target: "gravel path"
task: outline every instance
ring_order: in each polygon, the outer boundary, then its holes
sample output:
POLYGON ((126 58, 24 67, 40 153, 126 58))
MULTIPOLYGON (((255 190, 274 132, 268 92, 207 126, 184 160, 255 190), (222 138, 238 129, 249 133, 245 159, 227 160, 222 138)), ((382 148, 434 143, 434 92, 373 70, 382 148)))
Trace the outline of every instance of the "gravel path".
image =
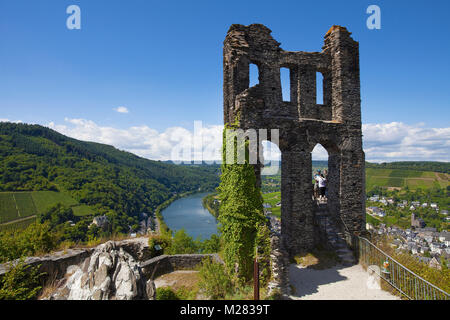
POLYGON ((374 286, 373 278, 363 269, 361 265, 354 265, 349 267, 337 266, 328 269, 320 270, 316 270, 300 266, 295 264, 291 264, 289 269, 290 275, 290 282, 295 288, 295 294, 290 296, 291 299, 314 300, 399 300, 399 298, 374 286))

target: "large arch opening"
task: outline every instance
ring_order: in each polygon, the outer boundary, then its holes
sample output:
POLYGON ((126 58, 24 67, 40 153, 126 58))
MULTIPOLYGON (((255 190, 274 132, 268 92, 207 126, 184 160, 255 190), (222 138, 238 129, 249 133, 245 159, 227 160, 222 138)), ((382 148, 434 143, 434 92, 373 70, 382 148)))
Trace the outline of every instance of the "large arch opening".
POLYGON ((273 220, 277 220, 281 219, 281 152, 277 144, 271 142, 271 141, 266 140, 262 142, 264 163, 264 166, 261 172, 261 189, 263 196, 263 201, 264 211, 267 218, 273 220))
POLYGON ((313 199, 318 202, 326 204, 328 196, 327 184, 328 180, 328 161, 329 155, 327 150, 319 143, 313 149, 311 153, 311 167, 313 187, 313 199))
POLYGON ((316 186, 316 180, 314 177, 318 172, 319 169, 324 178, 324 183, 325 187, 324 192, 324 196, 320 197, 320 188, 319 181, 317 181, 317 192, 315 191, 313 198, 317 203, 318 205, 325 206, 329 215, 336 218, 340 213, 340 201, 339 197, 340 193, 340 172, 341 156, 337 149, 332 146, 332 145, 317 143, 311 152, 312 158, 311 164, 313 176, 313 189, 315 190, 316 186))

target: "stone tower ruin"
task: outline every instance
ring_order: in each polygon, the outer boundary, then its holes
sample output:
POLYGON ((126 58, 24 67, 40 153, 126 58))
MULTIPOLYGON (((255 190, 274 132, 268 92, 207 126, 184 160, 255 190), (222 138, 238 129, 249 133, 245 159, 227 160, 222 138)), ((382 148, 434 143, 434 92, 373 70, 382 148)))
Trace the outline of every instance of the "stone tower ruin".
MULTIPOLYGON (((317 144, 321 144, 328 152, 328 213, 348 228, 350 232, 361 232, 365 230, 365 158, 362 145, 360 90, 359 57, 358 42, 354 41, 345 27, 333 26, 324 36, 324 45, 321 52, 284 51, 278 42, 272 38, 270 29, 260 24, 254 24, 247 26, 234 24, 230 28, 225 38, 223 50, 223 75, 224 123, 233 123, 238 113, 240 118, 240 127, 245 130, 250 129, 279 129, 279 146, 281 153, 281 233, 283 244, 291 255, 304 249, 310 249, 315 245, 317 229, 314 218, 318 207, 312 197, 312 163, 311 152, 317 144), (290 101, 283 101, 280 74, 281 67, 290 69, 290 101), (323 104, 316 104, 316 72, 323 74, 323 104), (249 87, 249 64, 255 64, 259 72, 259 84, 249 87)), ((259 179, 262 165, 255 166, 255 172, 259 179)))

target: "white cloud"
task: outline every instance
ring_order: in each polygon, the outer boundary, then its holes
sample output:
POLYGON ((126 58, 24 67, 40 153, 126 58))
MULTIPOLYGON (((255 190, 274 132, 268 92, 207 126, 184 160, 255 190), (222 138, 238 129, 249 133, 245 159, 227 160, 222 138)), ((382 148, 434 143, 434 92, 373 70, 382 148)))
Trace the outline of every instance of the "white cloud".
POLYGON ((143 157, 155 160, 194 160, 193 155, 193 142, 202 139, 204 155, 205 160, 220 159, 220 155, 222 134, 222 126, 219 125, 205 126, 200 129, 198 134, 194 136, 194 133, 182 127, 172 127, 160 132, 147 126, 135 126, 125 129, 121 129, 105 126, 101 126, 90 120, 82 119, 75 119, 65 118, 65 124, 56 124, 52 122, 47 126, 63 134, 80 140, 97 142, 112 145, 119 149, 131 152, 143 157), (174 157, 172 151, 179 149, 180 153, 174 157), (186 151, 183 155, 182 148, 186 151))
POLYGON ((22 123, 22 121, 20 120, 12 120, 4 118, 0 118, 0 122, 7 122, 18 123, 22 123))
POLYGON ((112 109, 119 113, 129 113, 129 110, 125 107, 123 106, 119 106, 119 107, 112 109))
MULTIPOLYGON (((123 129, 99 125, 90 120, 82 119, 72 119, 66 118, 64 124, 56 124, 52 122, 47 125, 53 129, 71 137, 82 140, 110 144, 120 149, 125 150, 146 158, 157 160, 189 160, 200 156, 203 151, 203 160, 221 159, 222 125, 203 125, 199 127, 196 133, 183 127, 172 127, 160 132, 147 126, 135 126, 123 129), (202 151, 194 149, 201 141, 203 145, 202 151)), ((399 122, 379 124, 363 124, 363 136, 364 150, 366 154, 366 160, 378 162, 385 161, 415 160, 430 161, 449 161, 450 147, 450 128, 426 128, 423 124, 409 125, 399 122)), ((269 148, 265 148, 264 157, 267 161, 279 159, 279 148, 275 146, 269 153, 269 148)), ((327 159, 327 152, 319 145, 313 151, 313 159, 327 159)))
POLYGON ((385 161, 385 162, 405 160, 416 161, 444 161, 448 162, 450 159, 450 127, 444 128, 426 128, 422 122, 416 125, 409 125, 399 122, 394 122, 383 124, 363 124, 363 142, 367 160, 371 161, 380 162, 385 161))

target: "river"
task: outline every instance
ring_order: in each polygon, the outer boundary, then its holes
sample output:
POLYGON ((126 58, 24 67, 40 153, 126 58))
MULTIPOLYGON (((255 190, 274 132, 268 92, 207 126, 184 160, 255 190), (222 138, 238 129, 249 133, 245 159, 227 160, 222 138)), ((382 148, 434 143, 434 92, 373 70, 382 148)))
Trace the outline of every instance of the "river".
POLYGON ((213 234, 217 234, 217 221, 208 210, 203 207, 202 200, 209 193, 198 193, 178 199, 173 202, 165 209, 161 212, 165 222, 168 227, 175 232, 183 228, 185 229, 186 233, 195 239, 199 236, 203 239, 207 239, 213 234))

